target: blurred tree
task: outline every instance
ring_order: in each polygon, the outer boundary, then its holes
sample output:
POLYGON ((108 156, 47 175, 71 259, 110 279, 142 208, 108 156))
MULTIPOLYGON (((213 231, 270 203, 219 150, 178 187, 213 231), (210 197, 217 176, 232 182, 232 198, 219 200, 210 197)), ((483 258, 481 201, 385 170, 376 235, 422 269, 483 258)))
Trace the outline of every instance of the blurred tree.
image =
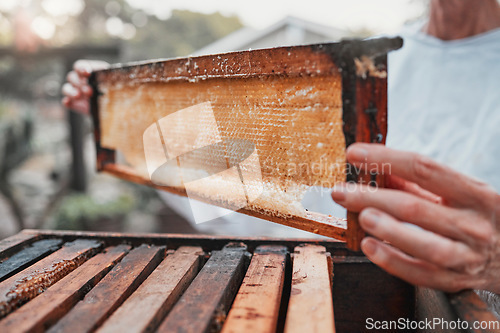
POLYGON ((40 0, 6 1, 0 0, 0 90, 3 94, 24 98, 33 97, 33 89, 29 88, 61 67, 57 62, 37 59, 36 52, 41 48, 50 48, 74 45, 106 45, 120 43, 122 51, 121 61, 126 61, 185 56, 243 26, 238 17, 221 15, 220 13, 204 14, 183 10, 173 10, 169 19, 163 20, 130 6, 126 0, 57 0, 40 0), (12 54, 13 49, 26 55, 20 58, 12 54))
MULTIPOLYGON (((4 108, 0 107, 0 195, 6 198, 17 218, 19 226, 23 226, 23 205, 19 204, 15 192, 8 181, 10 173, 31 154, 30 137, 31 127, 40 122, 32 120, 38 115, 38 105, 49 98, 53 99, 53 104, 58 103, 61 85, 64 80, 68 64, 80 55, 67 56, 67 51, 74 52, 80 46, 87 50, 92 46, 106 46, 122 44, 122 61, 186 55, 201 47, 218 39, 242 26, 237 16, 227 17, 217 13, 207 15, 185 11, 173 11, 171 16, 165 21, 130 6, 126 0, 0 0, 0 106, 2 101, 22 101, 28 105, 28 118, 24 120, 19 113, 13 112, 16 122, 8 120, 4 108)), ((116 205, 116 211, 123 210, 126 205, 116 205)))
POLYGON ((150 58, 164 58, 181 56, 185 56, 202 47, 209 44, 226 35, 242 27, 240 20, 236 16, 226 17, 218 13, 208 14, 202 14, 184 10, 174 10, 170 18, 165 21, 160 20, 154 16, 149 17, 148 23, 144 28, 138 29, 137 34, 129 43, 130 49, 125 51, 128 59, 135 60, 150 58))

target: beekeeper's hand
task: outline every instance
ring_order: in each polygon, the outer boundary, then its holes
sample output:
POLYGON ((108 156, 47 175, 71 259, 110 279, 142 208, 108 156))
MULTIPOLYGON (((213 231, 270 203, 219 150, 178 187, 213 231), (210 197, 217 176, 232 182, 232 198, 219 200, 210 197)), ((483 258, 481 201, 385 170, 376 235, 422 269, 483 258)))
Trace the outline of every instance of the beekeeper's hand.
POLYGON ((104 69, 110 66, 107 62, 96 60, 79 60, 74 63, 73 70, 67 74, 67 81, 62 88, 63 97, 62 102, 65 107, 85 114, 89 114, 89 98, 92 94, 92 90, 88 83, 88 79, 92 71, 104 69))
POLYGON ((388 272, 413 284, 452 292, 464 289, 481 289, 500 294, 500 195, 488 185, 468 177, 418 154, 393 150, 377 144, 354 144, 347 150, 347 159, 356 166, 385 174, 387 188, 370 189, 366 186, 351 184, 337 186, 332 194, 333 200, 352 211, 361 212, 359 217, 360 225, 370 236, 363 239, 361 245, 362 250, 370 260, 388 272), (417 226, 407 225, 404 221, 417 226))

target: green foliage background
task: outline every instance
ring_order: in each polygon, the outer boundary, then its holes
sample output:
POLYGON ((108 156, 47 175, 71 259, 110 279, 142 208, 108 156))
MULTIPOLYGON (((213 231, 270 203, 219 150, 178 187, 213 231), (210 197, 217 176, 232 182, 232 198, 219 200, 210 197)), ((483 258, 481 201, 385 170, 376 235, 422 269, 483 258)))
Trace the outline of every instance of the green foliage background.
MULTIPOLYGON (((0 48, 15 49, 16 19, 21 10, 32 18, 42 17, 56 23, 55 33, 50 40, 39 40, 39 47, 69 47, 73 45, 84 46, 114 45, 118 44, 121 51, 119 59, 102 59, 111 62, 123 62, 152 59, 186 56, 198 49, 242 27, 240 20, 235 16, 225 16, 219 13, 205 14, 182 10, 173 10, 170 17, 164 20, 132 7, 124 0, 85 0, 83 10, 77 16, 54 17, 43 9, 42 0, 26 0, 31 2, 28 8, 2 11, 0 5, 0 48), (118 18, 126 25, 133 26, 136 35, 128 39, 123 36, 112 36, 107 32, 106 21, 112 17, 118 18), (144 24, 137 25, 136 15, 142 16, 144 24), (109 8, 110 3, 115 8, 115 12, 110 13, 109 8)), ((34 98, 36 86, 44 88, 46 79, 57 80, 60 85, 65 79, 64 75, 57 78, 52 74, 64 70, 59 58, 49 59, 36 59, 36 53, 32 57, 0 56, 0 95, 26 99, 34 98)), ((53 93, 49 98, 58 98, 59 89, 52 89, 53 93)))
MULTIPOLYGON (((163 57, 171 57, 184 56, 242 27, 240 20, 237 16, 225 16, 217 12, 210 14, 197 13, 186 10, 173 10, 171 15, 166 21, 132 7, 124 0, 84 0, 85 7, 78 16, 66 16, 63 21, 60 17, 53 17, 43 9, 42 0, 30 0, 29 9, 24 10, 33 18, 40 16, 57 23, 54 36, 49 40, 43 43, 48 46, 59 46, 71 44, 98 44, 98 45, 121 42, 124 50, 125 60, 133 60, 163 57), (135 24, 136 33, 134 37, 126 40, 119 37, 110 36, 106 30, 106 20, 113 16, 118 18, 125 24, 135 24), (139 14, 146 18, 146 24, 138 26, 132 18, 139 14), (110 2, 114 10, 111 14, 109 10, 110 2)), ((7 29, 0 29, 0 45, 13 45, 14 35, 15 18, 20 9, 5 11, 0 10, 0 21, 8 19, 7 29)))
POLYGON ((132 60, 137 60, 147 58, 164 58, 181 56, 185 56, 202 47, 209 44, 226 35, 242 27, 240 20, 236 16, 226 17, 219 13, 215 13, 207 15, 188 11, 174 10, 171 17, 167 21, 162 21, 153 16, 149 20, 148 25, 143 29, 138 30, 136 37, 131 40, 128 58, 132 60))

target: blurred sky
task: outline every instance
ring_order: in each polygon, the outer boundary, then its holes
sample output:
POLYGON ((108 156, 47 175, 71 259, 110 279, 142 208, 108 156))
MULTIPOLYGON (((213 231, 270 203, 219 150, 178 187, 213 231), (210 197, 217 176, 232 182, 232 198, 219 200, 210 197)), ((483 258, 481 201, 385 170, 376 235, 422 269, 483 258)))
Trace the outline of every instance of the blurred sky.
MULTIPOLYGON (((126 0, 132 7, 141 9, 162 19, 166 19, 170 16, 173 9, 184 9, 209 14, 218 11, 226 15, 237 15, 244 25, 256 28, 264 28, 275 23, 289 15, 330 26, 353 31, 366 30, 362 33, 381 34, 388 34, 397 33, 405 22, 422 16, 430 0, 126 0)), ((37 14, 31 23, 31 29, 41 38, 47 40, 53 36, 56 30, 56 26, 64 25, 69 16, 78 16, 85 7, 85 0, 0 0, 0 11, 13 12, 18 8, 24 8, 29 12, 30 7, 37 2, 49 16, 37 14)), ((120 7, 118 3, 111 1, 106 4, 106 11, 110 16, 106 22, 106 28, 109 34, 127 39, 134 38, 137 24, 124 23, 112 12, 120 12, 120 7)), ((8 21, 0 15, 0 32, 8 30, 8 21)))
POLYGON ((424 11, 428 1, 424 0, 166 0, 127 0, 132 6, 143 9, 149 13, 153 13, 162 18, 168 18, 172 9, 187 9, 198 12, 209 13, 218 11, 224 14, 235 14, 239 16, 244 24, 257 28, 263 28, 276 22, 285 16, 290 15, 323 24, 353 30, 367 28, 376 33, 394 33, 398 31, 403 23, 421 15, 424 11))

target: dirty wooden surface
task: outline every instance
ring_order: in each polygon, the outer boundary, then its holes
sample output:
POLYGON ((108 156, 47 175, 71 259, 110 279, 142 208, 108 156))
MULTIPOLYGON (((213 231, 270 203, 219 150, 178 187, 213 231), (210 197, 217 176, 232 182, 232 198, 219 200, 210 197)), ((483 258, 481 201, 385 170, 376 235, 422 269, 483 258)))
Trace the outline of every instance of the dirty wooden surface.
POLYGON ((335 332, 334 317, 331 284, 331 275, 328 262, 326 249, 324 247, 315 245, 303 245, 295 248, 293 256, 293 264, 292 283, 285 327, 285 332, 288 333, 314 332, 319 333, 335 332))
POLYGON ((154 330, 186 289, 198 272, 200 264, 200 257, 203 252, 201 248, 197 247, 181 247, 172 254, 169 254, 155 270, 126 301, 104 324, 98 331, 98 333, 127 331, 128 332, 148 332, 154 330))
POLYGON ((130 248, 130 246, 124 245, 119 246, 106 249, 105 251, 96 255, 84 263, 53 286, 31 301, 18 309, 9 316, 0 321, 0 332, 8 332, 12 331, 21 332, 42 332, 69 311, 76 302, 84 295, 86 290, 90 289, 111 269, 113 265, 123 257, 130 248))
MULTIPOLYGON (((346 241, 347 225, 344 220, 336 217, 312 212, 306 212, 305 217, 297 216, 291 216, 286 218, 273 216, 268 215, 251 210, 247 208, 241 208, 236 212, 264 219, 276 223, 295 228, 316 234, 328 237, 341 241, 346 241)), ((187 196, 186 191, 177 188, 161 186, 155 184, 149 180, 137 175, 130 167, 114 164, 107 164, 102 171, 112 174, 128 181, 149 186, 182 196, 187 196)), ((196 199, 200 201, 214 204, 210 201, 195 195, 190 195, 190 198, 196 199)))
POLYGON ((287 250, 285 247, 273 246, 261 246, 256 249, 242 284, 235 299, 222 330, 223 333, 254 332, 275 332, 277 328, 281 298, 284 285, 286 257, 287 257, 287 250))
MULTIPOLYGON (((47 330, 51 332, 110 331, 138 332, 159 330, 195 332, 294 332, 332 331, 334 327, 339 332, 366 332, 366 318, 381 321, 396 321, 400 318, 419 320, 441 317, 447 320, 460 320, 472 323, 477 320, 499 323, 483 301, 472 291, 450 294, 414 287, 388 274, 368 261, 362 254, 346 250, 346 244, 325 240, 291 240, 264 238, 233 238, 221 236, 158 234, 131 235, 114 233, 39 231, 22 231, 21 243, 14 242, 14 250, 5 245, 6 258, 15 258, 40 240, 56 240, 62 244, 60 249, 30 265, 0 284, 0 297, 10 300, 15 299, 5 284, 16 285, 30 281, 29 287, 38 291, 11 308, 9 314, 0 320, 0 332, 15 332, 47 330), (66 262, 66 269, 58 273, 53 269, 66 260, 82 257, 78 265, 66 262), (293 263, 289 253, 295 250, 293 263)), ((483 332, 495 332, 494 328, 483 332)))
POLYGON ((34 263, 49 254, 53 252, 59 248, 62 242, 61 240, 57 240, 41 240, 32 244, 0 263, 0 281, 2 281, 34 263))
POLYGON ((246 270, 247 260, 246 246, 242 244, 232 244, 219 251, 212 252, 211 256, 200 272, 159 327, 157 332, 170 332, 174 331, 191 332, 205 332, 211 328, 220 330, 225 319, 228 310, 240 285, 246 270))
MULTIPOLYGON (((462 321, 462 328, 467 324, 469 328, 467 332, 479 333, 500 332, 500 322, 496 316, 489 310, 487 304, 484 303, 474 291, 470 290, 463 291, 453 294, 447 294, 436 290, 420 287, 416 287, 416 309, 417 313, 420 317, 431 321, 435 318, 439 318, 443 321, 454 322, 462 321), (479 323, 486 325, 490 327, 473 327, 479 323)), ((425 333, 429 333, 433 330, 428 328, 421 331, 425 333)))
POLYGON ((143 245, 134 249, 123 258, 90 292, 86 294, 85 298, 75 305, 68 314, 67 314, 50 329, 50 332, 70 332, 75 333, 92 331, 102 324, 107 317, 117 309, 156 267, 163 257, 165 248, 145 245, 143 245))
POLYGON ((96 252, 102 245, 100 242, 93 240, 77 240, 67 244, 59 250, 39 261, 22 271, 5 280, 0 283, 0 317, 3 317, 17 308, 26 302, 34 298, 46 289, 64 277, 75 269, 96 252))
POLYGON ((28 233, 21 232, 17 234, 4 239, 0 243, 0 259, 2 260, 6 258, 11 254, 23 247, 25 245, 37 239, 39 235, 28 233))
MULTIPOLYGON (((348 71, 343 76, 343 85, 349 89, 355 89, 355 103, 344 103, 344 127, 346 135, 346 147, 355 142, 364 142, 385 144, 387 135, 387 94, 382 92, 387 92, 387 78, 360 77, 348 71)), ((348 222, 347 226, 348 230, 346 241, 349 248, 356 251, 360 251, 360 243, 365 234, 363 229, 359 226, 358 213, 354 212, 348 212, 347 218, 348 222)), ((348 164, 347 167, 348 172, 347 177, 347 181, 352 181, 366 185, 384 187, 384 181, 383 174, 372 174, 364 170, 357 170, 348 164)), ((374 59, 374 64, 380 68, 387 68, 387 60, 385 55, 374 59)))

